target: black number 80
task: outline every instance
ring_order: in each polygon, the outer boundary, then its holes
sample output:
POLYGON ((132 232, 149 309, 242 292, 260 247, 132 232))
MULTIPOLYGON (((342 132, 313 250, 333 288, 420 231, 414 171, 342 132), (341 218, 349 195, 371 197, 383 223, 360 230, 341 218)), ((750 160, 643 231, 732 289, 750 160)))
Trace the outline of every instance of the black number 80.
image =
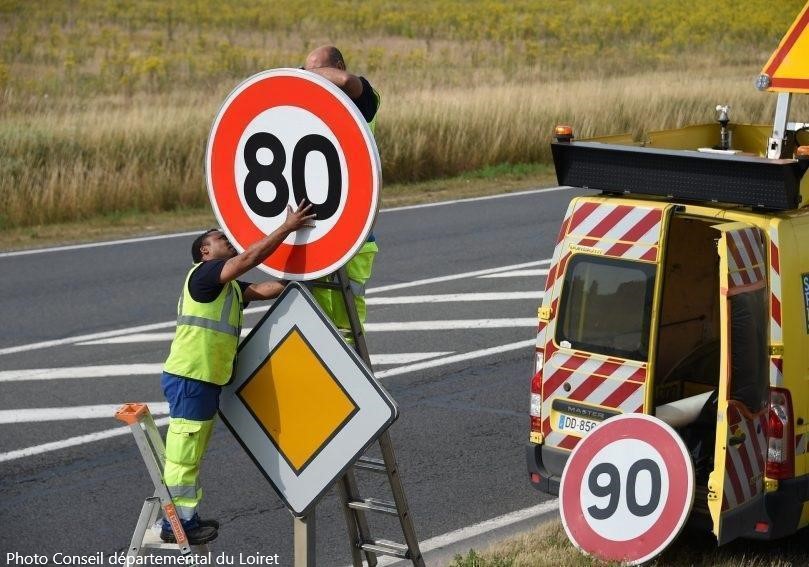
MULTIPOLYGON (((259 132, 250 136, 245 144, 243 156, 248 172, 244 182, 244 193, 247 204, 252 211, 261 217, 275 217, 284 211, 289 201, 289 186, 283 172, 286 162, 286 153, 282 143, 273 133, 259 132), (269 202, 261 200, 257 193, 258 184, 263 181, 271 182, 275 188, 275 197, 269 202), (269 149, 273 156, 272 162, 265 165, 258 161, 257 152, 263 148, 269 149)), ((307 155, 312 152, 318 152, 325 158, 328 174, 327 196, 323 203, 313 204, 312 211, 318 220, 325 220, 334 215, 339 206, 342 183, 342 176, 337 149, 326 137, 316 134, 309 134, 300 139, 293 150, 291 165, 291 180, 296 204, 305 200, 311 202, 307 192, 305 173, 307 155)))
MULTIPOLYGON (((660 501, 661 477, 660 469, 656 462, 650 459, 640 459, 631 466, 627 475, 626 506, 633 515, 640 517, 648 516, 657 509, 660 501), (637 476, 643 469, 649 473, 651 480, 651 493, 649 502, 643 505, 638 503, 635 491, 637 476)), ((588 480, 588 487, 591 493, 598 497, 610 496, 605 508, 600 508, 594 505, 587 508, 591 516, 598 520, 603 520, 612 516, 618 508, 621 490, 620 474, 618 468, 610 463, 601 463, 592 468, 588 480), (598 484, 598 478, 604 473, 610 478, 605 485, 598 484)))

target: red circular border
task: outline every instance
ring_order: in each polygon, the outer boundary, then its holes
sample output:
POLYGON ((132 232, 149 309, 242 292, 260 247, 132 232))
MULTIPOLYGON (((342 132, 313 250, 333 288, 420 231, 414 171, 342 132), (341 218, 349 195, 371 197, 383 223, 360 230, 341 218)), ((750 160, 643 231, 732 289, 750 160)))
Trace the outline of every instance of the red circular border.
POLYGON ((569 536, 575 545, 584 551, 605 560, 624 561, 636 561, 649 558, 662 550, 674 532, 680 529, 693 501, 693 472, 678 439, 659 420, 627 414, 606 421, 580 442, 570 456, 564 471, 560 491, 560 512, 569 536), (585 511, 581 508, 580 493, 585 470, 595 455, 609 444, 622 439, 633 439, 647 442, 659 452, 668 469, 669 483, 669 494, 663 511, 654 525, 634 539, 626 541, 615 541, 606 539, 593 530, 585 519, 585 511))
POLYGON ((221 220, 237 245, 244 248, 266 236, 247 215, 240 201, 235 181, 234 162, 239 140, 250 122, 260 113, 277 106, 292 106, 307 110, 326 123, 338 139, 345 158, 349 190, 341 217, 330 231, 315 242, 303 245, 282 244, 263 262, 269 269, 288 274, 303 275, 320 272, 339 262, 362 237, 370 216, 377 211, 366 205, 373 203, 374 163, 363 133, 352 113, 341 100, 323 86, 308 78, 288 75, 274 75, 259 79, 228 100, 219 113, 210 138, 210 148, 206 157, 210 180, 209 193, 215 201, 221 220))

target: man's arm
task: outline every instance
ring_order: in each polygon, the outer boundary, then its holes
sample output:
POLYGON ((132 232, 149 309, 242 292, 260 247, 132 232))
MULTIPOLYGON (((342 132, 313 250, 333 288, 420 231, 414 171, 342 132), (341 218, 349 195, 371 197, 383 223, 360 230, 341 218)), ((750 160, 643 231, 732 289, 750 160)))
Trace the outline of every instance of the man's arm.
POLYGON ((363 91, 363 86, 358 76, 352 74, 344 70, 334 67, 321 67, 308 70, 325 78, 334 84, 349 96, 353 100, 359 99, 363 91))
POLYGON ((234 280, 259 264, 277 248, 289 234, 301 228, 314 226, 313 220, 316 216, 309 213, 312 206, 304 200, 295 212, 288 206, 286 219, 280 227, 262 239, 248 247, 245 251, 227 260, 220 274, 219 281, 223 284, 234 280))
POLYGON ((285 286, 284 282, 269 280, 263 282, 250 284, 244 291, 244 301, 247 302, 271 299, 277 297, 284 290, 285 286))

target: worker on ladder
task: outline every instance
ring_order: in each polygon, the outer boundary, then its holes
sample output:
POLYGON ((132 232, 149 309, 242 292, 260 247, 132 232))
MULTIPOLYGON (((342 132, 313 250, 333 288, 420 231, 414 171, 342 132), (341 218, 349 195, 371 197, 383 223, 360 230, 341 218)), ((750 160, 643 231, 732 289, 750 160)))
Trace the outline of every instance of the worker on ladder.
MULTIPOLYGON (((333 83, 349 96, 368 123, 372 133, 375 133, 376 115, 382 98, 365 77, 353 75, 347 71, 345 61, 341 52, 335 46, 320 46, 307 55, 303 69, 317 74, 333 83)), ((379 248, 372 232, 357 254, 346 263, 346 270, 360 323, 364 325, 366 318, 365 285, 371 276, 373 263, 379 248)), ((348 342, 351 342, 351 328, 341 291, 312 285, 311 291, 320 306, 348 342)), ((331 281, 332 277, 326 276, 325 281, 331 281)))
MULTIPOLYGON (((251 301, 275 298, 284 290, 283 282, 271 281, 250 284, 236 280, 271 255, 289 234, 301 228, 314 226, 310 203, 302 202, 295 212, 289 206, 286 219, 280 227, 240 253, 231 245, 224 233, 216 229, 208 230, 195 239, 192 245, 193 265, 186 276, 178 304, 178 315, 176 332, 161 380, 164 393, 169 403, 170 420, 166 438, 164 479, 190 544, 200 545, 215 539, 218 534, 218 523, 214 520, 200 520, 197 510, 202 494, 198 479, 200 464, 211 436, 214 418, 218 409, 220 390, 231 378, 242 324, 244 306, 251 301)), ((164 542, 175 542, 175 537, 168 522, 165 518, 160 535, 164 542)))

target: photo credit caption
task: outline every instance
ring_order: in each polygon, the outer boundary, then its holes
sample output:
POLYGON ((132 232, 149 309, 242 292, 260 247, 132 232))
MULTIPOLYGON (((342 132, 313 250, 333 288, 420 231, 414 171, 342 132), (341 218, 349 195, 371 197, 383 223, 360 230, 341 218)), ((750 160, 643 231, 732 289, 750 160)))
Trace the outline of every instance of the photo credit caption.
POLYGON ((279 554, 243 553, 234 554, 224 552, 203 554, 179 555, 149 555, 134 557, 128 557, 123 553, 110 553, 98 552, 90 554, 73 554, 58 552, 51 554, 23 554, 16 552, 6 552, 5 557, 7 565, 124 565, 132 566, 143 565, 280 565, 279 554))

